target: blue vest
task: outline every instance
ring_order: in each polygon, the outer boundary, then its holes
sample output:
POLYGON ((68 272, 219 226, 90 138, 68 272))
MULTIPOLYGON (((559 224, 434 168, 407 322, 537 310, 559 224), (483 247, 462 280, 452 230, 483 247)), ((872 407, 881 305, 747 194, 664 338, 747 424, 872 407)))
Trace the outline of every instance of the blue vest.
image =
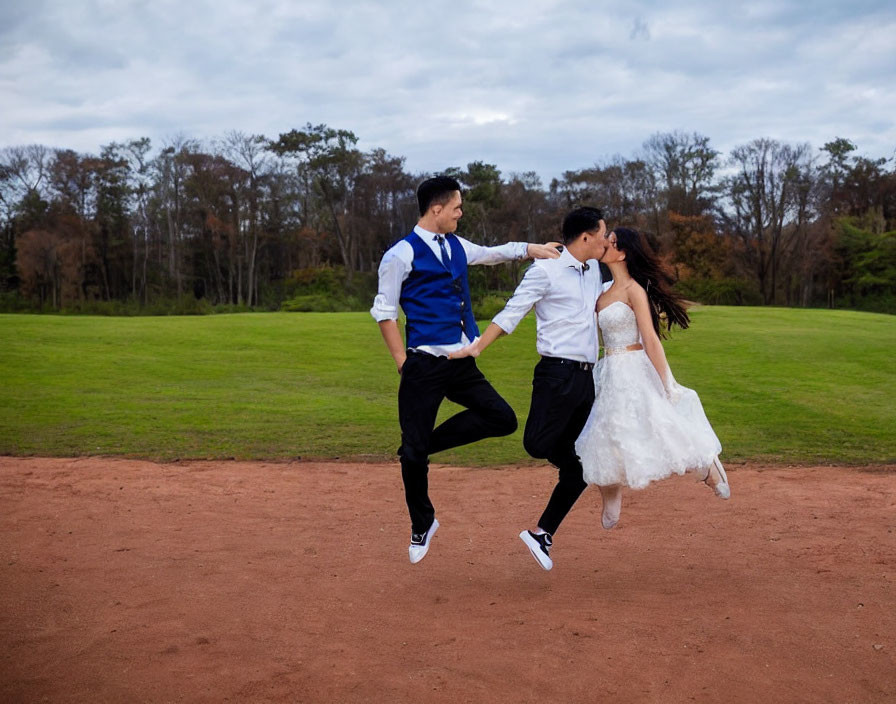
POLYGON ((462 245, 452 233, 445 236, 450 250, 450 272, 446 269, 440 258, 414 231, 403 239, 412 246, 414 254, 412 270, 402 286, 400 304, 406 316, 406 345, 411 348, 423 345, 446 345, 460 342, 462 333, 471 341, 480 335, 472 309, 468 284, 466 255, 462 245))

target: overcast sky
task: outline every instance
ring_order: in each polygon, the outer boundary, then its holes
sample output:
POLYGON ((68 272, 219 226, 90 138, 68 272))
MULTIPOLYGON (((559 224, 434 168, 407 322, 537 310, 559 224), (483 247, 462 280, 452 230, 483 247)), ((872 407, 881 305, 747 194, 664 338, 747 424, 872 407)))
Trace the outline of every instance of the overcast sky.
POLYGON ((37 143, 95 153, 101 144, 149 135, 156 146, 177 133, 206 140, 234 130, 272 137, 309 122, 354 131, 363 150, 379 147, 405 159, 408 171, 432 172, 478 160, 496 164, 504 173, 536 171, 546 180, 619 154, 632 158, 651 134, 678 129, 703 133, 722 153, 759 136, 820 146, 838 136, 852 139, 864 156, 893 158, 896 147, 896 7, 892 0, 746 2, 731 10, 714 1, 684 3, 674 0, 630 2, 503 0, 454 2, 259 1, 0 0, 0 146, 37 143))

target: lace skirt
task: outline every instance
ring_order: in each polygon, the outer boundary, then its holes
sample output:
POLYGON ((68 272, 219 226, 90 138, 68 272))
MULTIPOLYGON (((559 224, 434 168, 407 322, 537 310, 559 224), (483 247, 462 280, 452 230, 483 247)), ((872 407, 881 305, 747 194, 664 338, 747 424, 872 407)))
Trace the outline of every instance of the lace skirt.
POLYGON ((706 417, 698 396, 694 390, 678 385, 672 378, 668 397, 658 374, 644 351, 640 350, 604 357, 593 371, 596 393, 594 406, 575 447, 582 462, 585 481, 590 484, 603 485, 621 484, 637 490, 646 487, 650 482, 690 471, 704 472, 721 451, 721 445, 706 417))

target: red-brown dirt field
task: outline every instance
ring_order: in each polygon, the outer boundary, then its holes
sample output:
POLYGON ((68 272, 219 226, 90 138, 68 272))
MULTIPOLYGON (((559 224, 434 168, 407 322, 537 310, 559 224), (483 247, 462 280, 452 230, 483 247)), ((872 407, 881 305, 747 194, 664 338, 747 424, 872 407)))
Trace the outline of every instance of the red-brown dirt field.
POLYGON ((769 467, 749 464, 729 467, 733 498, 725 503, 688 476, 624 494, 622 520, 612 532, 600 529, 600 493, 588 489, 555 537, 553 571, 541 571, 516 535, 538 517, 556 476, 552 467, 460 468, 433 465, 430 486, 441 527, 425 560, 414 566, 407 559, 409 526, 396 465, 201 461, 170 464, 107 458, 52 459, 0 457, 0 702, 467 702, 896 702, 896 467, 769 467))

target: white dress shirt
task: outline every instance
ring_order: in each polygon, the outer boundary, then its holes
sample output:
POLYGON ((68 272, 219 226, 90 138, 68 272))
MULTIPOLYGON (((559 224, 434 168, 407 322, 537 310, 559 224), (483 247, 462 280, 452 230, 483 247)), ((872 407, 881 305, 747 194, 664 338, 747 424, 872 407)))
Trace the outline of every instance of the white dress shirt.
MULTIPOLYGON (((379 267, 379 280, 378 291, 370 312, 376 321, 397 320, 402 285, 411 273, 413 266, 413 249, 409 242, 402 239, 385 252, 379 267)), ((523 242, 512 242, 493 247, 480 246, 458 236, 458 240, 465 252, 468 265, 494 265, 503 262, 527 258, 527 244, 523 242)), ((458 350, 472 342, 462 333, 460 342, 447 345, 431 346, 418 346, 416 350, 439 356, 446 356, 451 352, 458 350)), ((427 231, 418 225, 413 230, 430 248, 437 258, 441 262, 441 249, 438 242, 438 234, 427 231)), ((449 260, 451 255, 451 248, 446 244, 449 260)))
POLYGON ((540 355, 565 358, 583 362, 596 363, 598 346, 595 306, 598 297, 602 291, 602 280, 597 260, 587 260, 587 270, 565 247, 559 258, 535 260, 503 310, 492 321, 509 335, 534 305, 537 325, 536 348, 540 355))

